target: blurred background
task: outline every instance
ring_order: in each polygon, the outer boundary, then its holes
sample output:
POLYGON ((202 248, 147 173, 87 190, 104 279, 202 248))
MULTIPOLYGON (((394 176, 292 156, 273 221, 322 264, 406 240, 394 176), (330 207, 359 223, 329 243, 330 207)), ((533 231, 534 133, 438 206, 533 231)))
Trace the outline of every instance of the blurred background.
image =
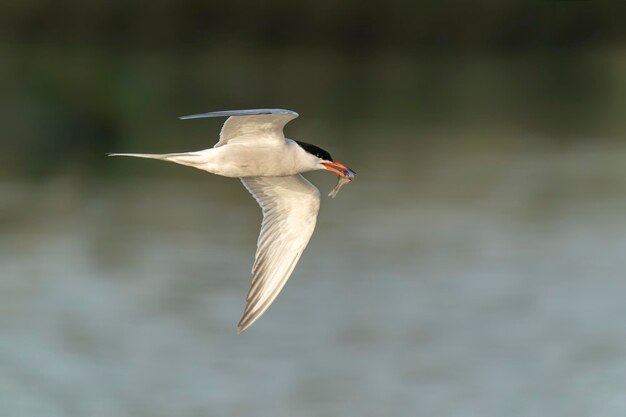
MULTIPOLYGON (((412 5, 406 1, 152 1, 25 0, 0 4, 0 336, 0 415, 13 417, 308 416, 623 416, 626 412, 626 116, 626 6, 618 3, 569 2, 412 5), (319 145, 359 174, 334 200, 324 198, 315 235, 277 303, 250 329, 238 337, 235 326, 243 310, 261 212, 238 181, 155 161, 106 158, 106 152, 172 152, 205 149, 216 142, 222 119, 179 121, 176 116, 207 111, 263 107, 288 108, 302 115, 286 127, 287 136, 319 145)), ((308 175, 325 196, 337 179, 327 173, 308 175)))

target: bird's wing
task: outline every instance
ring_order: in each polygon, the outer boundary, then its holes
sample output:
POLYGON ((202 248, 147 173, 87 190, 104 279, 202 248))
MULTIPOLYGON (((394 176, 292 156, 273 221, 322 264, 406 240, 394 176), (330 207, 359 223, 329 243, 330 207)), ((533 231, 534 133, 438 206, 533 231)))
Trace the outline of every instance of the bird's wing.
POLYGON ((228 143, 238 143, 254 141, 256 142, 269 141, 273 142, 286 140, 283 133, 283 128, 289 121, 298 117, 298 114, 290 110, 278 109, 255 109, 251 110, 243 110, 221 111, 179 117, 182 119, 188 119, 229 116, 224 124, 220 133, 220 139, 214 147, 222 146, 228 143))
POLYGON ((299 174, 294 176, 272 177, 244 177, 240 180, 257 201, 262 209, 263 217, 252 274, 252 282, 247 298, 247 305, 238 326, 240 333, 251 325, 265 312, 284 286, 308 243, 315 228, 320 201, 319 190, 299 174))

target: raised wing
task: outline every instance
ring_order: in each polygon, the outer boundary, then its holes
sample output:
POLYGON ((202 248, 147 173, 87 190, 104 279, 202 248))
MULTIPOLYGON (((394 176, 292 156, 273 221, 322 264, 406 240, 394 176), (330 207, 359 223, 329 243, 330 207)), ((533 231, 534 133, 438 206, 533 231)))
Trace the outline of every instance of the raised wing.
POLYGON ((301 175, 280 177, 245 177, 240 180, 261 206, 263 214, 261 230, 257 243, 257 250, 252 271, 252 283, 247 298, 247 303, 243 316, 238 325, 239 332, 243 331, 255 322, 268 308, 284 286, 308 243, 315 228, 320 201, 319 191, 301 175))
POLYGON ((262 141, 284 141, 283 128, 289 121, 298 117, 298 114, 290 110, 278 109, 254 109, 250 110, 237 110, 212 112, 179 117, 182 119, 188 119, 230 116, 224 124, 220 133, 220 139, 214 147, 222 146, 228 143, 239 143, 253 140, 257 142, 262 141))

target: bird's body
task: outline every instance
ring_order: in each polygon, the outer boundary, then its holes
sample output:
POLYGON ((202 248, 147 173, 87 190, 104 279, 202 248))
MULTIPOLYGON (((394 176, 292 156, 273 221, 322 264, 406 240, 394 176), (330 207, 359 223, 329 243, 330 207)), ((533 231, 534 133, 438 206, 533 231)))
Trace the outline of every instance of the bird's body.
POLYGON ((194 167, 218 175, 236 178, 254 176, 286 176, 314 170, 313 168, 307 169, 309 157, 294 140, 286 139, 281 143, 270 143, 257 146, 253 143, 249 144, 239 143, 194 152, 163 154, 112 154, 116 156, 131 156, 169 161, 194 167))
POLYGON ((218 143, 212 148, 194 152, 162 154, 111 154, 111 156, 128 156, 163 160, 193 167, 226 177, 238 177, 262 208, 263 218, 252 274, 252 284, 247 297, 247 305, 238 327, 240 332, 247 328, 262 315, 279 293, 294 269, 314 230, 320 203, 319 190, 299 174, 323 168, 351 180, 354 173, 344 165, 333 161, 329 153, 313 145, 285 138, 282 131, 285 124, 298 116, 295 112, 279 109, 260 109, 216 112, 187 116, 181 119, 229 116, 222 129, 218 143))

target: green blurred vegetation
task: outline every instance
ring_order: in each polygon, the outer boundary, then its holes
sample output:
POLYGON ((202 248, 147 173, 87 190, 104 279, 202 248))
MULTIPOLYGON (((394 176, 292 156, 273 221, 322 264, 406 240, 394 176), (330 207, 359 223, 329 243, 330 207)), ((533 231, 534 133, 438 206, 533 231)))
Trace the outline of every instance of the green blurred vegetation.
POLYGON ((277 0, 265 2, 137 1, 61 1, 29 0, 0 4, 0 78, 3 136, 0 146, 0 174, 4 177, 41 177, 66 173, 98 176, 115 169, 103 155, 111 151, 177 151, 207 148, 214 144, 221 121, 180 122, 175 117, 189 113, 236 108, 281 107, 297 110, 304 118, 289 126, 287 134, 334 149, 356 149, 375 142, 403 146, 411 153, 420 142, 436 138, 449 141, 450 146, 496 146, 522 138, 558 146, 571 143, 621 140, 626 130, 624 111, 626 107, 626 5, 615 3, 567 2, 487 4, 470 3, 412 4, 404 1, 294 2, 277 0))

